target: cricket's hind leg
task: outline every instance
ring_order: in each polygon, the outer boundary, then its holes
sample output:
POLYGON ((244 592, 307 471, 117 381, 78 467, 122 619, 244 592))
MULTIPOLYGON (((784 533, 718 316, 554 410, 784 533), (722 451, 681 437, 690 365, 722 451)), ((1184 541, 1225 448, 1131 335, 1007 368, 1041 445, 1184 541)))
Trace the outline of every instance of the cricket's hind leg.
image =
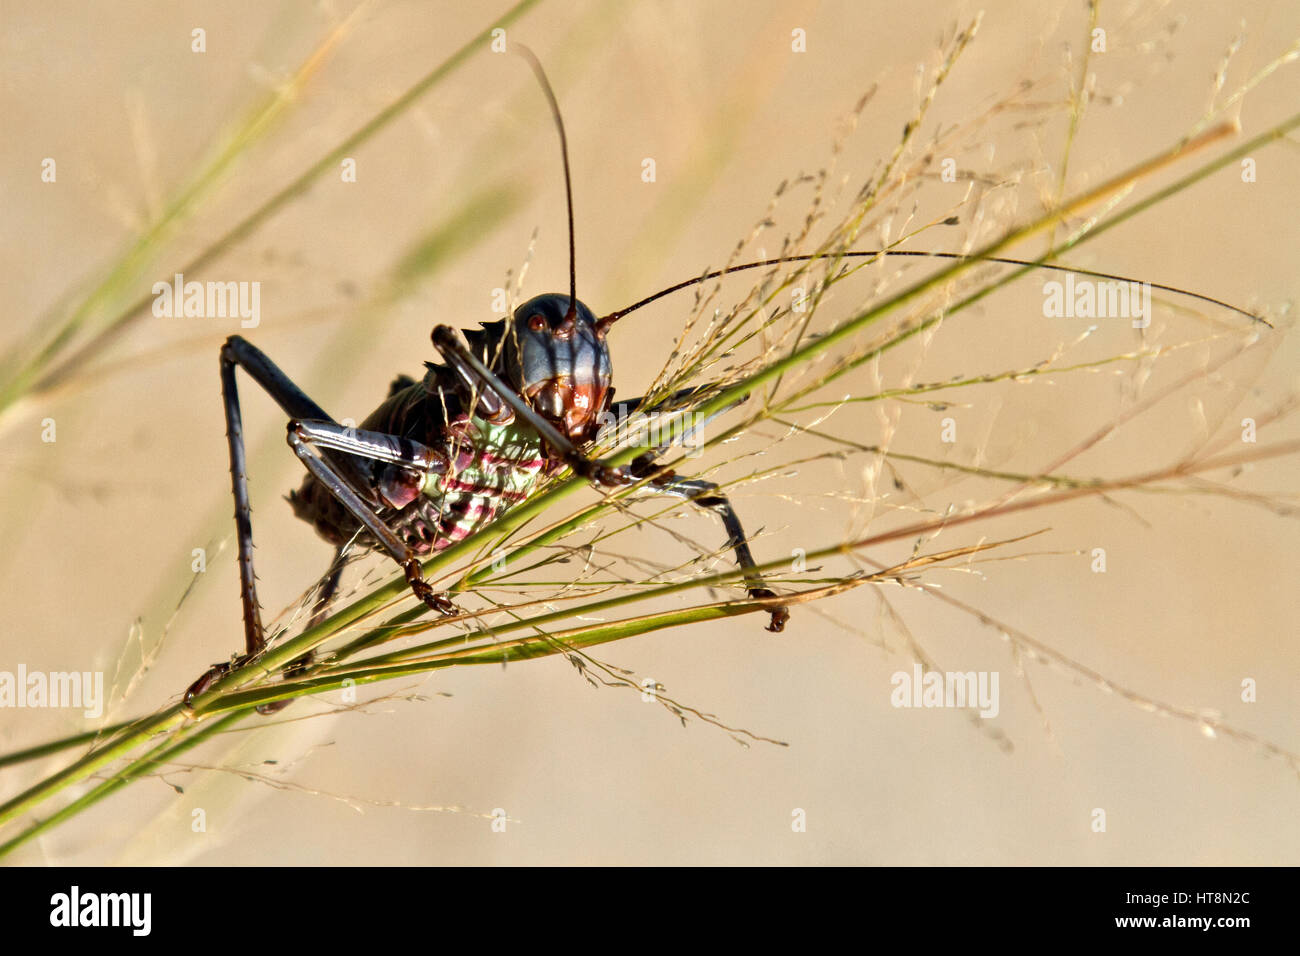
POLYGON ((239 336, 231 336, 220 351, 220 371, 235 512, 245 652, 234 660, 214 665, 185 691, 183 702, 187 705, 231 670, 259 657, 267 647, 256 591, 250 505, 241 411, 235 372, 240 367, 262 387, 290 417, 288 441, 313 474, 393 556, 404 569, 412 590, 431 607, 443 613, 454 613, 453 605, 423 580, 421 565, 416 556, 375 513, 379 499, 367 502, 356 489, 367 489, 370 481, 357 458, 394 462, 419 471, 446 470, 446 457, 406 438, 341 427, 297 386, 262 352, 239 336), (331 451, 313 452, 312 444, 331 451))
POLYGON ((224 343, 220 353, 220 373, 227 438, 237 540, 242 612, 245 636, 245 653, 240 659, 216 664, 186 690, 183 701, 187 704, 235 666, 255 657, 264 650, 266 643, 257 595, 254 569, 250 502, 248 492, 247 466, 242 427, 242 417, 235 372, 241 366, 289 415, 329 420, 329 416, 260 351, 239 336, 232 336, 224 343))

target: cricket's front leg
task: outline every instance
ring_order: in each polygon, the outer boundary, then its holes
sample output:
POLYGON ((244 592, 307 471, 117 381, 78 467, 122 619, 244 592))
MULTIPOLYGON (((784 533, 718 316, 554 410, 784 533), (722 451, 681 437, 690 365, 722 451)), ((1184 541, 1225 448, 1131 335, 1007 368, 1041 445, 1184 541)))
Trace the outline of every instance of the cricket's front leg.
POLYGON ((242 613, 245 636, 245 654, 235 660, 215 664, 185 691, 183 701, 187 705, 233 668, 253 658, 262 652, 266 644, 257 595, 253 559, 252 526, 241 412, 235 373, 237 367, 242 367, 283 407, 294 410, 291 414, 311 414, 327 418, 324 412, 292 383, 265 355, 241 337, 233 336, 223 346, 220 353, 220 372, 227 438, 236 530, 242 613))
POLYGON ((258 658, 266 648, 254 573, 251 516, 240 404, 235 373, 240 367, 265 390, 290 417, 299 421, 290 421, 290 444, 317 477, 381 542, 406 570, 413 590, 433 609, 451 614, 451 603, 424 583, 414 554, 382 523, 354 488, 366 480, 357 458, 397 462, 416 469, 435 470, 447 464, 433 451, 403 438, 349 429, 339 425, 283 373, 264 353, 238 335, 226 340, 220 352, 220 369, 235 510, 241 594, 246 652, 233 660, 215 664, 185 691, 183 699, 186 706, 229 672, 258 658), (348 453, 329 457, 311 452, 307 446, 314 436, 322 448, 348 453))
MULTIPOLYGON (((708 482, 682 479, 654 465, 655 451, 641 456, 628 466, 613 466, 602 460, 588 457, 550 423, 538 414, 460 341, 453 329, 446 325, 435 327, 432 336, 433 344, 463 378, 492 393, 532 426, 573 472, 603 487, 622 487, 650 476, 652 486, 663 492, 680 496, 719 515, 729 535, 729 540, 744 575, 749 597, 774 600, 778 596, 766 586, 756 568, 745 533, 728 499, 717 492, 718 485, 708 482)), ((780 632, 789 618, 788 608, 779 605, 770 608, 769 631, 780 632)))
POLYGON ((502 413, 508 408, 532 427, 555 453, 575 474, 604 487, 626 486, 636 480, 625 468, 610 465, 601 460, 588 457, 577 446, 534 410, 494 372, 485 366, 464 344, 450 326, 439 325, 432 332, 433 344, 466 384, 473 399, 478 400, 480 413, 484 411, 484 403, 502 413))
MULTIPOLYGON (((759 599, 774 599, 778 597, 766 584, 757 568, 750 549, 747 536, 729 499, 720 493, 718 484, 704 480, 680 478, 673 471, 656 466, 653 452, 641 455, 628 466, 628 472, 638 479, 648 478, 651 486, 662 493, 684 498, 699 507, 713 512, 719 516, 728 535, 728 545, 732 547, 738 565, 742 571, 748 597, 759 599)), ((777 605, 769 608, 769 631, 782 632, 790 616, 788 607, 777 605)))

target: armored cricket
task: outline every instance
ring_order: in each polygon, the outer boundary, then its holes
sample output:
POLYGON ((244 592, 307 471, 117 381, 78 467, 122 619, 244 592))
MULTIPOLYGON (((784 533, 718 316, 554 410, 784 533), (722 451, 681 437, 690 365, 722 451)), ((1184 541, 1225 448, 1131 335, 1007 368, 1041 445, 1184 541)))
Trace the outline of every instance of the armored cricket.
MULTIPOLYGON (((757 572, 744 530, 730 502, 712 482, 682 478, 655 464, 663 449, 648 451, 627 466, 613 467, 584 453, 608 414, 618 417, 642 406, 641 398, 615 403, 608 333, 613 322, 656 297, 599 318, 577 298, 573 202, 566 136, 558 104, 539 61, 527 48, 515 45, 534 71, 550 106, 560 139, 568 213, 570 278, 568 295, 547 292, 515 308, 513 315, 464 332, 467 345, 449 325, 435 326, 431 339, 444 364, 429 362, 422 380, 400 375, 391 385, 387 399, 355 428, 340 425, 282 372, 264 353, 240 336, 231 336, 220 350, 220 371, 235 512, 245 653, 233 661, 215 665, 186 690, 187 703, 232 668, 256 659, 267 647, 256 590, 250 505, 236 369, 242 369, 290 415, 286 439, 309 473, 289 499, 295 514, 339 550, 314 605, 313 621, 321 620, 339 586, 343 555, 350 547, 384 551, 402 567, 412 592, 439 614, 456 614, 454 603, 424 580, 420 558, 462 540, 529 496, 543 478, 566 468, 601 487, 619 487, 643 480, 656 491, 684 498, 720 516, 750 598, 777 598, 757 572)), ((770 607, 768 630, 781 632, 790 614, 785 606, 770 607)), ((697 390, 689 389, 661 403, 677 405, 697 390)), ((269 713, 283 704, 260 708, 269 713)))
MULTIPOLYGON (((961 253, 891 249, 788 255, 735 265, 684 280, 600 318, 577 297, 573 194, 566 135, 558 103, 540 62, 525 46, 514 44, 533 71, 548 102, 560 142, 568 213, 569 292, 541 294, 521 304, 511 315, 462 332, 437 324, 430 338, 443 363, 428 362, 422 379, 401 375, 391 384, 387 398, 357 428, 339 424, 286 376, 263 352, 238 335, 227 339, 220 352, 220 376, 227 431, 245 645, 243 655, 213 666, 184 692, 187 704, 230 670, 256 660, 268 648, 256 592, 250 503, 236 369, 245 371, 288 414, 287 441, 309 473, 289 498, 293 511, 338 550, 319 589, 311 624, 322 621, 338 588, 345 555, 352 549, 384 551, 402 568, 411 591, 431 609, 447 616, 459 613, 451 599, 424 579, 421 559, 466 538, 532 495, 543 480, 566 469, 604 489, 642 483, 650 491, 680 497, 720 517, 749 598, 764 601, 769 631, 782 632, 790 613, 757 570, 746 533, 730 501, 713 482, 681 477, 657 462, 668 446, 651 447, 626 466, 613 466, 589 453, 603 421, 645 408, 643 398, 615 402, 608 333, 616 321, 656 300, 699 283, 752 269, 813 260, 898 256, 961 259, 961 253)), ((1022 259, 988 256, 988 261, 1128 282, 1125 276, 1022 259)), ((708 384, 673 393, 648 410, 681 409, 710 391, 708 384)), ((1149 287, 1192 297, 1262 321, 1258 316, 1217 299, 1156 282, 1149 287)), ((300 674, 310 666, 310 657, 297 661, 287 673, 300 674)), ((280 700, 257 708, 269 714, 289 703, 280 700)))

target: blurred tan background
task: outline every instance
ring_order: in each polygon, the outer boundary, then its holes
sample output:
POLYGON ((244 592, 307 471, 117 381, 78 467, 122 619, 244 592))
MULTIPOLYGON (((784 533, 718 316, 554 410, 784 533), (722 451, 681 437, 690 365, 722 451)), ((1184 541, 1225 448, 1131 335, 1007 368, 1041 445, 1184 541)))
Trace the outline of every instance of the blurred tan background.
MULTIPOLYGON (((602 646, 595 657, 661 681, 674 698, 789 746, 741 745, 698 720, 685 727, 629 690, 593 690, 564 660, 454 670, 382 688, 430 699, 379 703, 366 714, 292 721, 197 752, 195 765, 238 765, 254 776, 180 769, 133 787, 17 855, 24 862, 381 863, 717 863, 1094 864, 1295 863, 1300 857, 1297 772, 1241 742, 1208 739, 1192 721, 1158 717, 1063 670, 1025 660, 1026 684, 998 631, 918 593, 864 588, 795 613, 784 635, 765 634, 756 616, 602 646), (913 662, 881 594, 942 668, 1001 672, 1001 714, 975 727, 963 712, 891 708, 890 675, 913 662), (498 807, 512 818, 504 834, 482 817, 498 807), (1091 832, 1093 808, 1107 811, 1107 833, 1091 832), (207 832, 191 832, 193 808, 206 810, 207 832), (807 812, 807 833, 791 832, 793 809, 807 812)), ((600 313, 722 262, 763 213, 779 181, 825 165, 838 122, 874 83, 879 87, 838 165, 857 185, 894 147, 916 101, 915 71, 979 11, 973 3, 541 3, 507 31, 546 64, 566 116, 575 180, 580 295, 600 313), (656 158, 657 182, 641 182, 642 158, 656 158), (790 52, 794 28, 807 30, 807 53, 790 52)), ((242 642, 216 356, 231 321, 147 319, 110 346, 94 379, 26 405, 4 420, 0 669, 105 669, 109 680, 136 621, 149 641, 168 627, 164 651, 113 719, 151 711, 242 642), (210 567, 175 616, 196 546, 209 549, 210 567), (55 416, 59 441, 42 445, 38 422, 55 416)), ((540 231, 524 294, 565 288, 563 192, 553 128, 525 65, 483 49, 359 152, 356 185, 329 174, 197 278, 260 280, 262 325, 246 333, 335 416, 364 417, 397 372, 418 372, 435 322, 465 326, 491 317, 490 298, 540 231), (386 277, 411 244, 486 186, 514 184, 524 200, 503 224, 386 303, 386 277)), ((350 4, 0 3, 0 189, 6 213, 0 236, 6 343, 98 276, 258 98, 284 81, 354 7, 350 4), (58 184, 38 180, 44 156, 58 157, 58 184), (206 29, 207 53, 190 53, 192 28, 206 29)), ((1121 684, 1299 751, 1295 517, 1220 496, 1130 494, 1082 502, 939 538, 938 548, 1051 527, 976 574, 938 571, 926 580, 1121 684), (1107 549, 1108 573, 1090 573, 1088 551, 1107 549), (1245 677, 1258 680, 1258 703, 1239 700, 1245 677)), ((1242 34, 1221 100, 1300 38, 1300 10, 1291 4, 1100 4, 1109 49, 1091 62, 1097 85, 1069 163, 1072 194, 1172 144, 1204 115, 1225 50, 1242 34)), ((288 113, 173 236, 154 278, 166 277, 489 23, 482 5, 378 2, 364 7, 288 113)), ((1070 262, 1195 289, 1243 306, 1276 308, 1297 296, 1295 140, 1258 153, 1255 184, 1230 168, 1080 251, 1070 262)), ((953 395, 960 439, 953 450, 936 444, 941 414, 917 404, 896 408, 899 447, 1015 471, 1039 468, 1118 414, 1133 376, 1080 374, 953 395)), ((1169 463, 1291 394, 1298 351, 1284 320, 1268 341, 1072 463, 1069 474, 1114 477, 1169 463)), ((1030 77, 1044 81, 1034 101, 1059 105, 1076 73, 1088 16, 1085 3, 995 3, 926 120, 925 132, 967 120, 1030 77)), ((259 574, 268 617, 298 597, 323 571, 331 551, 279 499, 300 477, 272 403, 244 384, 259 574)), ((1041 280, 1029 276, 884 370, 924 380, 1031 366, 1083 330, 1041 316, 1041 280)), ((761 561, 835 542, 868 514, 825 495, 867 493, 861 458, 742 488, 735 498, 761 561)), ((983 155, 987 170, 1052 168, 1020 191, 1022 215, 1061 157, 1068 116, 1063 107, 999 124, 983 155)), ((618 392, 637 395, 666 359, 690 295, 619 325, 612 338, 618 392)), ((1285 118, 1300 100, 1294 63, 1261 85, 1235 110, 1248 137, 1285 118)), ((1172 299, 1151 330, 1161 344, 1198 340, 1246 320, 1172 299)), ((0 711, 0 750, 9 751, 83 728, 73 712, 0 711)), ((1001 489, 912 467, 902 473, 927 509, 986 499, 1001 489)), ((1297 473, 1293 457, 1250 467, 1233 485, 1293 503, 1297 473)), ((1078 361, 1141 347, 1132 329, 1105 325, 1078 361)), ((839 433, 874 443, 881 423, 876 408, 840 412, 839 433)), ((1208 344, 1158 365, 1152 389, 1206 364, 1208 344)), ((0 773, 5 797, 61 762, 0 773)), ((656 556, 674 546, 648 529, 623 546, 656 556)), ((864 284, 827 305, 841 319, 872 291, 864 284)), ((714 546, 723 536, 705 517, 680 525, 714 546)), ((1261 443, 1296 438, 1294 422, 1263 430, 1261 443)), ((799 228, 803 198, 786 207, 782 228, 799 228)), ((906 558, 911 541, 882 550, 879 561, 906 558)), ((791 442, 782 460, 821 450, 791 442)))

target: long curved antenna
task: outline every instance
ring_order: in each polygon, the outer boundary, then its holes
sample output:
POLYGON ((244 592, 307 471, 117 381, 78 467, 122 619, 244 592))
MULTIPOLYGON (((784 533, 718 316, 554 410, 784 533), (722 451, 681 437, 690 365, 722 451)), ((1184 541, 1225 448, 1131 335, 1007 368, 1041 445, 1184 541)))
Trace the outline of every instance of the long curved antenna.
MULTIPOLYGON (((703 275, 677 283, 642 299, 629 306, 602 317, 597 321, 597 328, 604 331, 619 319, 663 297, 697 284, 734 273, 788 262, 809 261, 820 259, 877 257, 881 256, 918 257, 946 259, 976 259, 993 263, 1035 267, 1056 272, 1068 272, 1110 281, 1127 282, 1139 282, 1144 281, 1120 275, 1049 263, 1000 256, 972 257, 957 253, 905 250, 857 250, 840 252, 807 254, 770 258, 709 272, 703 275)), ((1144 283, 1155 289, 1192 298, 1230 310, 1272 328, 1271 323, 1256 314, 1216 298, 1176 287, 1159 283, 1144 283)))
POLYGON ((541 63, 530 48, 520 43, 514 43, 513 48, 528 61, 548 101, 558 132, 561 146, 565 183, 568 218, 570 272, 570 304, 565 319, 566 324, 576 320, 576 262, 574 217, 571 178, 566 132, 558 103, 541 63))

